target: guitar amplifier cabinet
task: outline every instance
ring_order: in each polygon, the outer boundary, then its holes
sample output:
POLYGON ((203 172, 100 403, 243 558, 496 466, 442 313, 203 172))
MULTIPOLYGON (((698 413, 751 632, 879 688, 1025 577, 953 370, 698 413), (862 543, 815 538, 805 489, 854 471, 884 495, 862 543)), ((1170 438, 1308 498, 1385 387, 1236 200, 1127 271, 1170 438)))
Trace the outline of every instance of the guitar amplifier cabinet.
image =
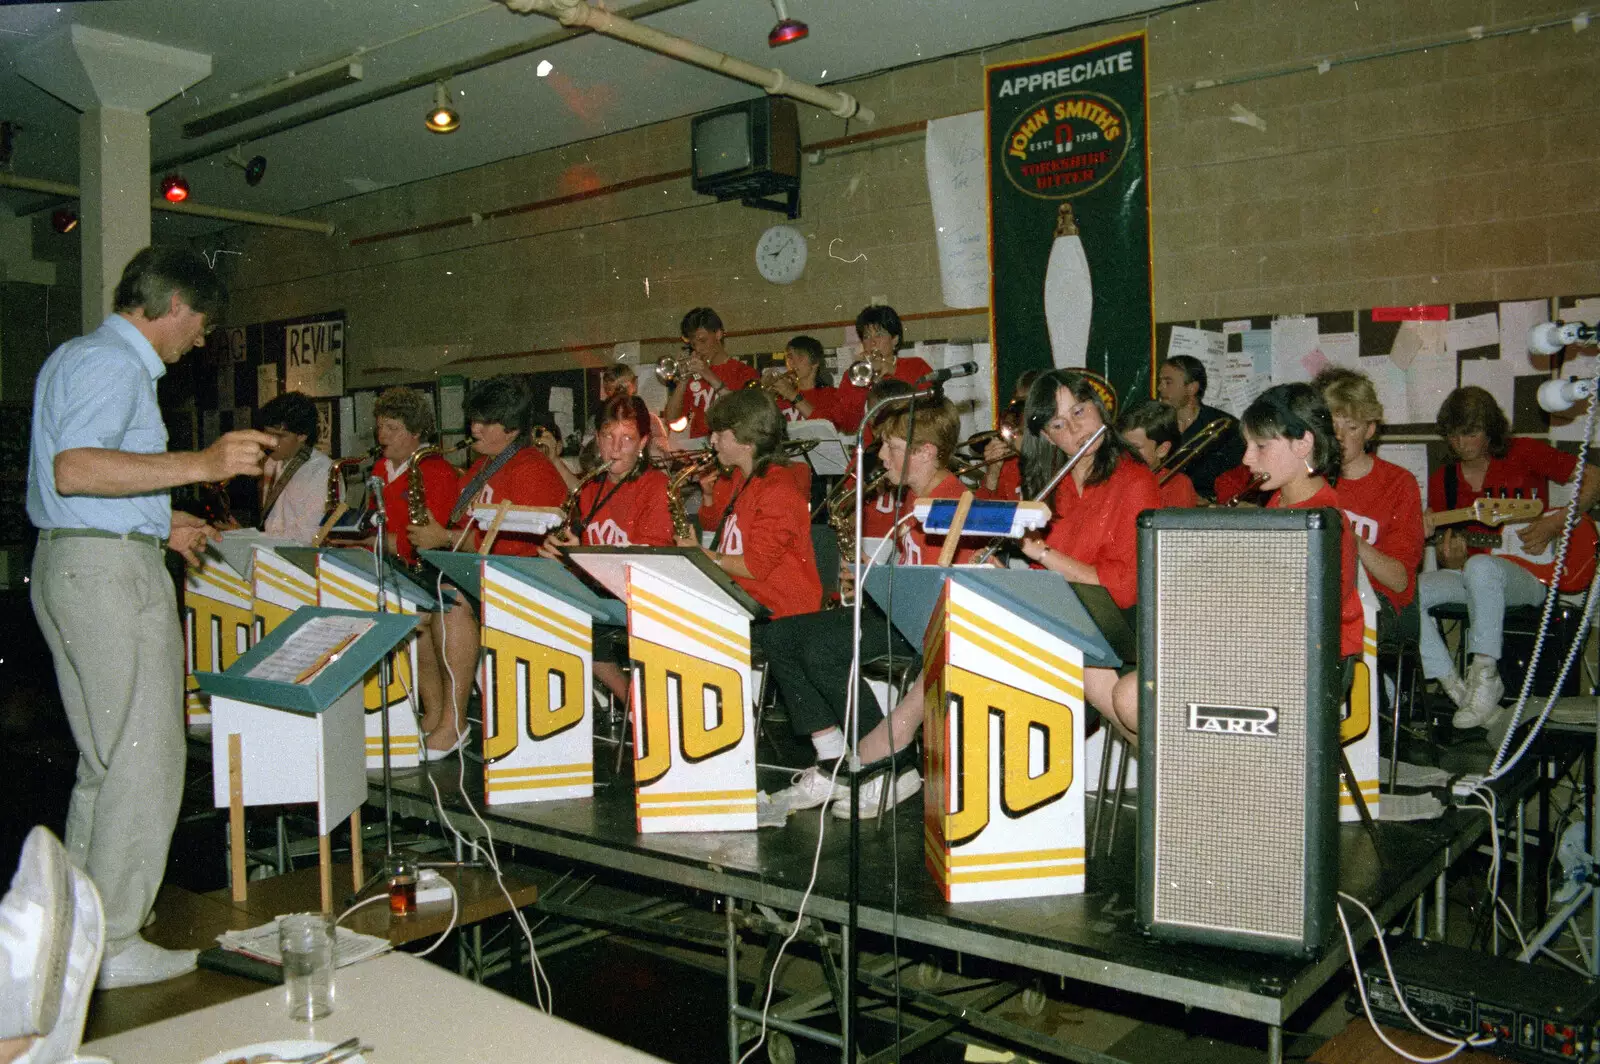
POLYGON ((1148 511, 1138 517, 1140 593, 1139 817, 1138 906, 1140 921, 1154 937, 1304 956, 1319 950, 1331 928, 1337 875, 1338 725, 1343 679, 1339 650, 1341 516, 1335 509, 1238 511, 1214 508, 1148 511))

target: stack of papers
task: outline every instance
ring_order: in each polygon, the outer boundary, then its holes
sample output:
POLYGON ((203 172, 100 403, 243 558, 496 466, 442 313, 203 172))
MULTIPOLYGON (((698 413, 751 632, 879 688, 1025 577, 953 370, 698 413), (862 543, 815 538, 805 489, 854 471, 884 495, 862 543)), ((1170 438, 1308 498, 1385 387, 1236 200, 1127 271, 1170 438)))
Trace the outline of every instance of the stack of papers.
MULTIPOLYGON (((275 965, 282 965, 277 921, 246 930, 224 932, 217 939, 222 948, 275 965)), ((386 939, 359 933, 344 927, 337 927, 335 938, 336 967, 343 967, 373 958, 391 950, 393 946, 386 939)))

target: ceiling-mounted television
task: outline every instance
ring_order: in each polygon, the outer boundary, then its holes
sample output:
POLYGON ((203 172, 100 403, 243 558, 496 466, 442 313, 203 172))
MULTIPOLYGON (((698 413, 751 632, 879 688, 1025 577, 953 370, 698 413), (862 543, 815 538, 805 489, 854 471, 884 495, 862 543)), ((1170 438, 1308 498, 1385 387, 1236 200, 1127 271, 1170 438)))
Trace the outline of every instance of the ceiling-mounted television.
POLYGON ((768 95, 701 114, 691 120, 692 167, 691 181, 694 191, 721 199, 738 199, 748 205, 786 212, 792 218, 798 215, 800 150, 797 110, 793 101, 768 95), (778 202, 765 198, 776 193, 786 198, 778 202))

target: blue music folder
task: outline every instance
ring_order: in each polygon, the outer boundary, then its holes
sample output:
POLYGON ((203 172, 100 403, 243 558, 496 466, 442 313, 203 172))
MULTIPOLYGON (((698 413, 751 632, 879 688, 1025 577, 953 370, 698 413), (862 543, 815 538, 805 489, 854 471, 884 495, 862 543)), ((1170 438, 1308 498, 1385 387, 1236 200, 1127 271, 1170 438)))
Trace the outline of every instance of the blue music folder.
MULTIPOLYGON (((1081 650, 1086 667, 1119 668, 1123 663, 1078 591, 1060 574, 1039 570, 1005 569, 989 566, 958 567, 878 565, 866 573, 866 591, 889 616, 892 623, 912 645, 920 647, 946 579, 975 590, 996 601, 1019 616, 1081 650)), ((1106 615, 1106 624, 1121 622, 1123 618, 1106 615)))

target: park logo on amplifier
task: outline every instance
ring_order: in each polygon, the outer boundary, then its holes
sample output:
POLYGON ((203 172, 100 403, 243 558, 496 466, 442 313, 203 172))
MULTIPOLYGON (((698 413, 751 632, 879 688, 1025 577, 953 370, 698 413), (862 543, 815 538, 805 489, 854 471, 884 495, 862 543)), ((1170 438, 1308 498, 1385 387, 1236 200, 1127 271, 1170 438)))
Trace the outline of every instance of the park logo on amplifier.
POLYGON ((1189 703, 1187 728, 1191 731, 1228 735, 1275 737, 1279 736, 1278 710, 1268 707, 1254 707, 1198 703, 1189 703))

